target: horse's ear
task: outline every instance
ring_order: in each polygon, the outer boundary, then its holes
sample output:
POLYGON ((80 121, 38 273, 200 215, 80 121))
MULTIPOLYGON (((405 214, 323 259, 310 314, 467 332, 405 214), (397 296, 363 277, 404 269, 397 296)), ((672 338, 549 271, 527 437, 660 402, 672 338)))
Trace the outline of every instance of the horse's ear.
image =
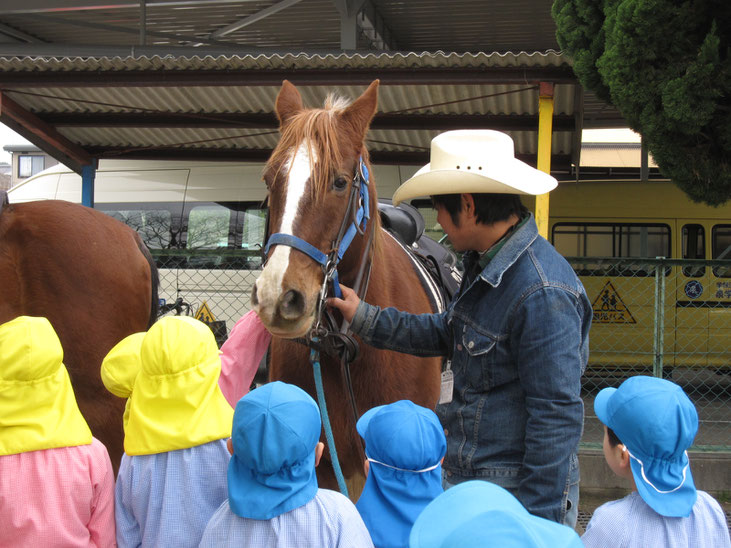
POLYGON ((342 115, 342 119, 350 125, 358 135, 361 142, 364 139, 370 123, 376 112, 377 108, 379 80, 377 79, 372 82, 364 93, 343 111, 342 115))
POLYGON ((301 95, 295 86, 287 80, 284 80, 280 91, 277 96, 275 104, 275 111, 282 127, 289 119, 303 109, 303 105, 301 95))

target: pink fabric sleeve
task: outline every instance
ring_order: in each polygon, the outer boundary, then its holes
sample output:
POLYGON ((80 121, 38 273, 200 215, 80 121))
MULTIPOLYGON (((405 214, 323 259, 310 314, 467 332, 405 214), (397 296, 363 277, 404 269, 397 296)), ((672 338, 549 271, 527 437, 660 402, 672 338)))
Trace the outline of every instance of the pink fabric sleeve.
POLYGON ((90 475, 92 480, 93 496, 91 514, 88 526, 91 540, 94 546, 103 547, 116 547, 116 535, 114 505, 114 498, 115 480, 112 465, 106 448, 101 442, 94 438, 92 443, 93 455, 93 463, 90 471, 90 475))
POLYGON ((252 310, 240 318, 234 326, 228 338, 221 348, 221 360, 222 368, 219 380, 219 386, 224 396, 232 407, 247 393, 258 368, 259 364, 267 349, 272 336, 263 325, 256 312, 252 310))

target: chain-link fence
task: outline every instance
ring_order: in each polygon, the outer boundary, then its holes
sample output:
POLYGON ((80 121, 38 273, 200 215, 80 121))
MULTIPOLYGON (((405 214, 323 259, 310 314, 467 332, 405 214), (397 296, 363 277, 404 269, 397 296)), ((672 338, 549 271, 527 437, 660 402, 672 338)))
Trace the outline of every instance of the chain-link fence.
POLYGON ((250 309, 250 298, 253 285, 261 271, 261 253, 256 251, 231 250, 152 250, 159 270, 160 282, 159 294, 162 313, 170 314, 185 314, 193 316, 211 325, 220 346, 237 320, 250 309))
POLYGON ((593 322, 590 334, 590 359, 583 381, 583 397, 585 405, 585 431, 581 443, 586 446, 600 445, 603 437, 603 427, 594 414, 593 401, 599 390, 608 386, 616 387, 632 375, 651 375, 672 380, 682 387, 696 406, 699 417, 699 429, 694 445, 695 450, 731 451, 731 408, 729 404, 731 393, 731 261, 570 258, 570 262, 583 282, 593 307, 593 322))
MULTIPOLYGON (((731 277, 731 261, 570 258, 570 262, 581 278, 593 307, 593 323, 590 335, 590 359, 583 381, 583 395, 585 406, 585 431, 582 442, 585 446, 598 446, 602 443, 603 429, 593 410, 593 399, 601 388, 618 385, 630 376, 639 374, 661 376, 679 383, 695 404, 699 415, 700 425, 694 448, 704 450, 731 450, 731 277)), ((261 270, 261 254, 254 251, 204 251, 167 250, 154 252, 160 271, 160 296, 170 313, 188 313, 212 325, 220 345, 238 319, 249 310, 251 289, 261 270)))

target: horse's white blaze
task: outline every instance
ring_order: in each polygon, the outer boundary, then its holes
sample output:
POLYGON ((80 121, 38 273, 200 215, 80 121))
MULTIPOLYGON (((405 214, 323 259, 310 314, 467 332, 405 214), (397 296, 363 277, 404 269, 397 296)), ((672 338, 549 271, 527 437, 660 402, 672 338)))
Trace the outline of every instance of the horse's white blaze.
MULTIPOLYGON (((284 210, 280 225, 277 232, 293 235, 293 229, 297 216, 299 205, 306 192, 308 182, 316 158, 310 159, 308 143, 303 142, 297 150, 293 152, 283 169, 287 172, 287 190, 284 210)), ((283 290, 282 283, 284 275, 289 265, 291 247, 284 245, 276 245, 273 250, 265 268, 256 283, 258 296, 261 303, 275 304, 283 290)))

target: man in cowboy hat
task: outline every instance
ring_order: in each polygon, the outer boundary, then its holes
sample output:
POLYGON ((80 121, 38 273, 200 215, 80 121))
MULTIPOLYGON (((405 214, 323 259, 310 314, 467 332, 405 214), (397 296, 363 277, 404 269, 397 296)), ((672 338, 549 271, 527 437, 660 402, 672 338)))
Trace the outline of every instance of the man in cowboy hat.
POLYGON ((464 275, 461 287, 444 314, 411 314, 390 308, 382 309, 360 301, 353 291, 343 287, 344 299, 331 298, 327 302, 352 322, 351 329, 370 345, 424 356, 447 355, 452 362, 442 374, 442 392, 437 410, 447 438, 447 453, 443 464, 445 488, 474 478, 492 481, 511 491, 532 514, 574 526, 578 509, 578 445, 583 429, 583 405, 580 395, 580 379, 588 359, 588 335, 593 311, 582 284, 569 265, 538 232, 534 218, 521 203, 519 195, 540 195, 556 187, 557 180, 515 159, 512 139, 504 133, 488 130, 460 130, 443 133, 432 140, 431 161, 397 189, 392 200, 396 203, 419 196, 431 195, 438 219, 457 252, 464 252, 464 275))

